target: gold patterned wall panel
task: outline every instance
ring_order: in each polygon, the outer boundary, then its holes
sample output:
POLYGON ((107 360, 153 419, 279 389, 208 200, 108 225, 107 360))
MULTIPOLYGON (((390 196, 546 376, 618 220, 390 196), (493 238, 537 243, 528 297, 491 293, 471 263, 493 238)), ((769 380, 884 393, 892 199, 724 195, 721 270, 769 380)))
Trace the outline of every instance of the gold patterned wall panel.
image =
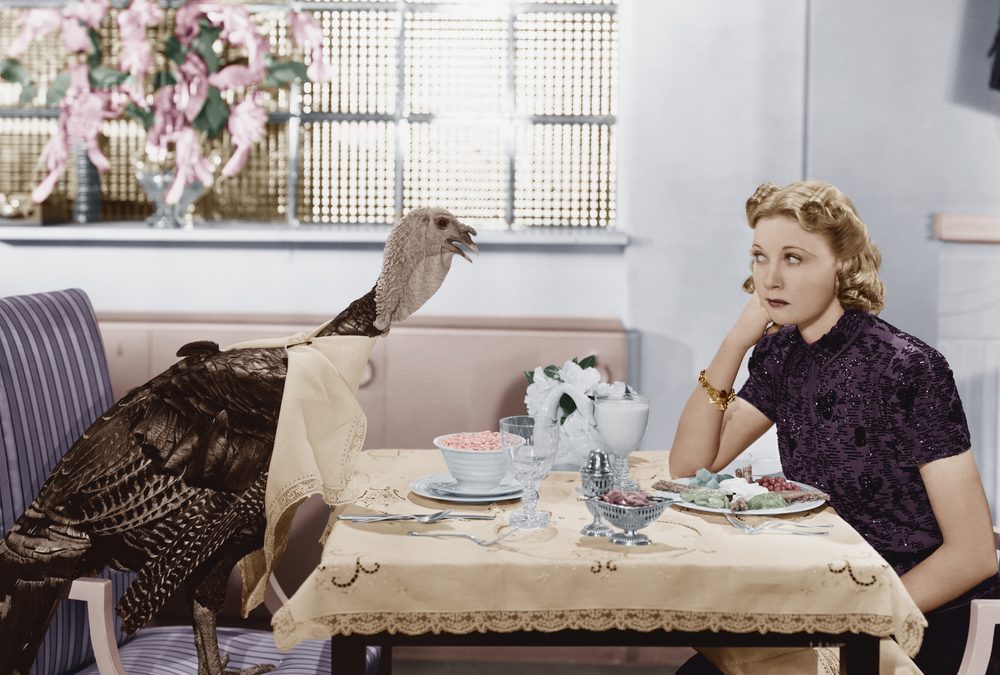
POLYGON ((519 128, 515 193, 515 223, 528 225, 605 227, 615 223, 616 211, 615 159, 616 154, 614 128, 609 125, 593 124, 534 124, 519 128))
POLYGON ((302 113, 394 114, 396 105, 398 50, 397 44, 398 22, 396 12, 368 10, 360 11, 331 10, 313 12, 322 28, 329 55, 333 76, 329 82, 321 83, 303 82, 302 87, 302 113))
POLYGON ((395 218, 395 132, 392 123, 377 121, 320 121, 302 123, 302 149, 297 210, 299 221, 304 224, 338 222, 354 224, 363 223, 392 223, 395 218))
POLYGON ((507 130, 505 124, 433 122, 408 124, 409 139, 404 170, 403 210, 429 206, 442 206, 469 223, 497 226, 504 223, 506 211, 509 164, 507 157, 507 130))
POLYGON ((507 114, 509 110, 509 23, 505 14, 493 12, 421 12, 407 12, 405 19, 405 99, 408 114, 476 113, 507 114))
MULTIPOLYGON (((285 221, 288 213, 288 143, 287 125, 283 122, 269 122, 266 128, 265 136, 253 146, 247 163, 243 170, 234 176, 223 179, 217 171, 215 184, 195 204, 195 214, 206 219, 224 220, 285 221)), ((223 164, 232 152, 229 136, 225 136, 219 144, 223 164)))
POLYGON ((616 102, 615 80, 617 45, 617 26, 614 13, 529 13, 518 15, 516 21, 517 76, 516 81, 517 110, 522 114, 544 115, 603 116, 615 114, 616 102))
MULTIPOLYGON (((56 128, 56 120, 41 118, 0 118, 0 174, 3 178, 0 187, 5 202, 13 198, 23 201, 27 199, 34 188, 47 174, 39 161, 39 155, 56 128)), ((75 176, 71 170, 66 172, 58 182, 43 210, 45 220, 69 220, 72 195, 76 193, 75 176)))

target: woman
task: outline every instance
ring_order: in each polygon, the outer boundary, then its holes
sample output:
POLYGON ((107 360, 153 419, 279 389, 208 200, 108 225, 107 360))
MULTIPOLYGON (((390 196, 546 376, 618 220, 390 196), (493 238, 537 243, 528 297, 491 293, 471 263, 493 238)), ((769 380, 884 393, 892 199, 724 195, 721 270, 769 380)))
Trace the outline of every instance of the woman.
MULTIPOLYGON (((875 316, 883 305, 884 286, 878 276, 880 256, 850 200, 832 185, 807 180, 784 187, 763 184, 747 202, 747 218, 754 235, 751 251, 753 273, 743 287, 753 295, 697 384, 683 411, 668 460, 671 475, 689 476, 702 466, 718 472, 776 423, 781 464, 788 479, 808 483, 830 494, 830 504, 892 565, 930 624, 915 662, 926 674, 955 673, 962 658, 967 633, 971 598, 997 596, 1000 589, 989 508, 971 450, 968 427, 949 367, 940 353, 875 316), (748 380, 736 396, 730 391, 743 358, 752 346, 748 380)), ((994 649, 994 661, 1000 662, 1000 649, 994 649)))

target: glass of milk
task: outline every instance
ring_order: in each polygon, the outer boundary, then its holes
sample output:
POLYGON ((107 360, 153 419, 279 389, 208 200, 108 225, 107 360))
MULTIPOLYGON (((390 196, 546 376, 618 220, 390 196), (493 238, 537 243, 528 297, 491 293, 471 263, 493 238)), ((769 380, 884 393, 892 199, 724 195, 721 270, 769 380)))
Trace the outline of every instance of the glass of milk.
POLYGON ((614 459, 615 464, 616 486, 628 490, 638 489, 638 485, 628 474, 628 455, 638 449, 646 429, 649 412, 649 399, 632 390, 627 390, 623 393, 613 393, 596 396, 594 400, 594 413, 598 431, 601 435, 614 459))

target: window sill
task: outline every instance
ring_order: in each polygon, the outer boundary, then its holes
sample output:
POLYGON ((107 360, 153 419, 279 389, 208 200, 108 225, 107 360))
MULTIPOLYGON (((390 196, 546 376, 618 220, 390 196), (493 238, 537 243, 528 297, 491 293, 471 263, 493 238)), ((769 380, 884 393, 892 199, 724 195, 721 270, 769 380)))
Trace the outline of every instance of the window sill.
MULTIPOLYGON (((230 221, 199 224, 190 229, 156 229, 147 227, 140 221, 86 224, 32 225, 0 224, 0 242, 34 244, 58 244, 81 243, 91 244, 216 245, 289 245, 382 247, 390 228, 382 225, 305 225, 298 227, 230 221)), ((621 231, 607 230, 539 228, 513 231, 483 230, 475 237, 479 247, 534 246, 546 248, 600 247, 622 249, 629 244, 629 236, 621 231)))

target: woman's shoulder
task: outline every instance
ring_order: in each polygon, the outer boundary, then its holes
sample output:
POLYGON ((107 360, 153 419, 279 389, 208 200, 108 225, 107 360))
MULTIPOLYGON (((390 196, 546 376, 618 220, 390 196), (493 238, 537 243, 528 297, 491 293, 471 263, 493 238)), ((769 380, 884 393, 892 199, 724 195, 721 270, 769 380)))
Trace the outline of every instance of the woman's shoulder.
POLYGON ((916 368, 927 368, 931 369, 948 368, 947 360, 940 352, 922 340, 896 327, 880 317, 870 314, 869 326, 866 332, 869 344, 880 352, 886 365, 897 371, 904 371, 916 368))
POLYGON ((766 358, 776 360, 783 360, 795 342, 797 331, 795 326, 790 325, 781 327, 778 331, 766 334, 761 337, 755 345, 751 356, 759 360, 766 358))

